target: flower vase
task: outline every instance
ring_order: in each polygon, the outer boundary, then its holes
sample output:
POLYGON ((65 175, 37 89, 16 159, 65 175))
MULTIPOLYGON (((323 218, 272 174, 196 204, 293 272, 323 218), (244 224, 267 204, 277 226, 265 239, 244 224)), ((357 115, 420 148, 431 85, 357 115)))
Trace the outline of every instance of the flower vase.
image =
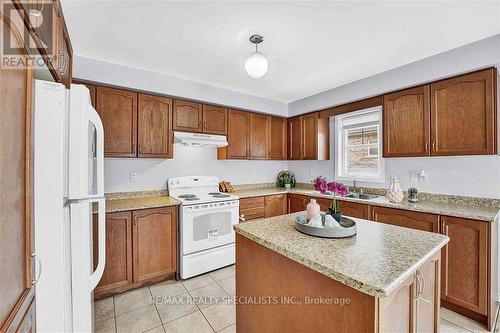
POLYGON ((399 177, 391 177, 390 180, 390 185, 388 190, 386 196, 390 202, 395 203, 401 202, 403 199, 403 192, 401 187, 399 177))

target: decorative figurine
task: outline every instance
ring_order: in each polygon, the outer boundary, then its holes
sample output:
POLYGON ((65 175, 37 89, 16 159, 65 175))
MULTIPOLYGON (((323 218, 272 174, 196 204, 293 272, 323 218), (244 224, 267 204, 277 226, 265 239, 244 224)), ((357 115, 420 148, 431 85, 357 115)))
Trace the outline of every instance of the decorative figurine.
POLYGON ((408 201, 414 203, 418 202, 418 190, 415 188, 409 188, 408 191, 408 201))

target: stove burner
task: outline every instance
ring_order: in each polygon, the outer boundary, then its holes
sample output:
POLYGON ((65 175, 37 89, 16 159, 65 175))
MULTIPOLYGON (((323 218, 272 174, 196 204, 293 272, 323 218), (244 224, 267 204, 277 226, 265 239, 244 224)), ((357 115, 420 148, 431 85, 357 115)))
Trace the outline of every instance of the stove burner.
POLYGON ((211 195, 219 195, 223 193, 220 192, 211 192, 207 194, 211 195))
POLYGON ((227 194, 215 194, 211 196, 214 196, 212 197, 219 198, 223 198, 231 196, 227 194))
POLYGON ((193 201, 200 200, 200 198, 196 197, 189 197, 187 198, 183 198, 187 201, 193 201))
POLYGON ((187 199, 190 198, 196 198, 196 195, 192 194, 183 194, 185 195, 180 195, 179 198, 187 199))

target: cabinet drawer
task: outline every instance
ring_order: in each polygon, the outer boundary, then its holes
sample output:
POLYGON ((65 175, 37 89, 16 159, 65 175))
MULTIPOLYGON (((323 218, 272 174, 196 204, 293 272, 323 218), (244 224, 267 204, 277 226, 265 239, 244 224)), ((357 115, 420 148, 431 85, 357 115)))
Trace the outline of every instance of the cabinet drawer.
POLYGON ((265 198, 263 197, 254 197, 250 198, 246 198, 240 199, 240 210, 241 210, 258 207, 264 207, 265 203, 265 198))
POLYGON ((240 217, 242 214, 246 221, 253 219, 266 217, 265 216, 265 208, 263 207, 257 207, 253 208, 245 209, 240 209, 240 217))

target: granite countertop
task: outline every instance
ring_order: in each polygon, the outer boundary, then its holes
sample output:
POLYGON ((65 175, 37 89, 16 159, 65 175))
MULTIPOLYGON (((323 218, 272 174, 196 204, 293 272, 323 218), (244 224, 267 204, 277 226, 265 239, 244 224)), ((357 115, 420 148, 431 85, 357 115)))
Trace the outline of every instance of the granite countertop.
POLYGON ((106 199, 106 213, 134 210, 163 207, 180 205, 180 202, 176 200, 169 196, 164 195, 162 196, 138 197, 134 198, 114 199, 106 199))
POLYGON ((276 217, 260 219, 234 225, 235 232, 324 275, 362 292, 375 297, 386 297, 414 273, 416 269, 438 252, 449 240, 448 236, 359 219, 354 219, 357 224, 357 235, 348 238, 336 239, 317 238, 300 233, 294 227, 295 218, 302 213, 296 213, 276 217))
MULTIPOLYGON (((460 204, 451 202, 441 201, 422 200, 417 203, 411 203, 405 200, 399 203, 391 203, 383 195, 373 199, 367 200, 352 198, 338 197, 339 200, 392 208, 397 208, 412 211, 431 213, 441 215, 445 215, 472 219, 489 222, 494 222, 499 212, 499 207, 486 207, 468 204, 460 204)), ((253 189, 237 191, 234 194, 242 198, 276 194, 285 193, 291 193, 324 198, 332 199, 334 195, 322 194, 313 190, 297 188, 292 189, 274 188, 264 188, 260 189, 253 189)))

